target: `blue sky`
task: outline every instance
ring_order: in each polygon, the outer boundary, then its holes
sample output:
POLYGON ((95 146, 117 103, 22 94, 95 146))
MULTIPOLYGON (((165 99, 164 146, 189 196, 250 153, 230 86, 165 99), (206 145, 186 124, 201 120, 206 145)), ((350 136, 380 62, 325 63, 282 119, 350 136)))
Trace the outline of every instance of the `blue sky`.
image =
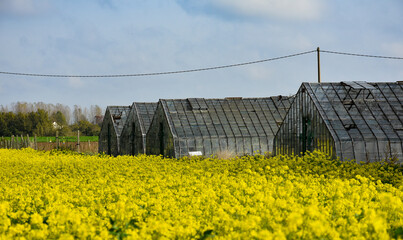
MULTIPOLYGON (((403 57, 403 1, 349 0, 328 1, 320 0, 248 0, 123 0, 119 1, 107 0, 0 0, 0 71, 49 74, 85 75, 126 74, 171 71, 216 66, 276 57, 320 48, 328 50, 403 57)), ((130 105, 133 101, 144 102, 157 101, 161 98, 185 98, 190 97, 219 98, 232 96, 247 97, 259 97, 294 94, 302 82, 317 82, 316 54, 312 53, 298 57, 234 68, 184 74, 125 78, 53 78, 0 75, 0 105, 6 105, 19 101, 88 106, 97 104, 103 107, 110 105, 130 105)), ((350 57, 321 53, 322 81, 330 82, 345 81, 403 81, 403 60, 386 60, 350 57)))

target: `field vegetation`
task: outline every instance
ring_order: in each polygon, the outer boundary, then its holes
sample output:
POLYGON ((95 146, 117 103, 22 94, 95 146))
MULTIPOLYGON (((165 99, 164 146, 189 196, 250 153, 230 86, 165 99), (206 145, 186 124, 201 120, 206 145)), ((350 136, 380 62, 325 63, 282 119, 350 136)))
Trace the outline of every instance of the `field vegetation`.
MULTIPOLYGON (((41 137, 36 137, 37 142, 39 143, 56 142, 56 137, 54 136, 39 136, 41 137)), ((99 137, 97 136, 80 136, 80 142, 89 142, 87 141, 94 142, 98 142, 99 137)), ((59 139, 60 142, 77 142, 77 136, 60 136, 59 139)), ((0 140, 10 140, 13 138, 9 137, 0 137, 0 140)), ((34 137, 30 137, 30 142, 34 142, 34 137)))
POLYGON ((16 150, 0 149, 0 239, 24 238, 31 239, 244 239, 403 239, 403 177, 402 166, 385 163, 358 164, 330 159, 320 152, 309 153, 302 157, 279 156, 267 158, 261 155, 226 159, 195 157, 191 158, 173 159, 147 155, 110 157, 103 155, 91 156, 57 151, 43 152, 30 149, 16 150))
POLYGON ((70 107, 60 104, 52 105, 54 104, 17 102, 10 107, 0 105, 0 135, 5 137, 26 135, 33 136, 56 136, 56 130, 59 136, 75 136, 78 130, 85 136, 98 136, 100 131, 100 126, 102 122, 102 110, 98 105, 92 106, 88 111, 87 107, 83 109, 75 104, 73 113, 71 113, 70 107))

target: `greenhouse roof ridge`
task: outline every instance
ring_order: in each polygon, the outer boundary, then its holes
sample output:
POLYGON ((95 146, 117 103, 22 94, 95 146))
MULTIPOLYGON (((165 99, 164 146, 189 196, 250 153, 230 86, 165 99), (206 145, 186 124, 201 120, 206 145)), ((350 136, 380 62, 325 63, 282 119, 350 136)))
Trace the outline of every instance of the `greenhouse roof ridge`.
POLYGON ((201 136, 220 136, 225 137, 248 136, 274 136, 279 126, 284 118, 291 103, 293 97, 286 97, 282 98, 276 97, 267 97, 265 98, 220 99, 206 99, 202 98, 192 99, 160 99, 160 101, 173 131, 178 137, 201 136))
POLYGON ((355 82, 353 84, 342 82, 329 82, 325 83, 302 83, 302 89, 306 89, 332 134, 337 137, 340 141, 355 141, 362 140, 369 141, 378 140, 399 141, 403 140, 403 85, 393 82, 373 82, 369 83, 355 82))

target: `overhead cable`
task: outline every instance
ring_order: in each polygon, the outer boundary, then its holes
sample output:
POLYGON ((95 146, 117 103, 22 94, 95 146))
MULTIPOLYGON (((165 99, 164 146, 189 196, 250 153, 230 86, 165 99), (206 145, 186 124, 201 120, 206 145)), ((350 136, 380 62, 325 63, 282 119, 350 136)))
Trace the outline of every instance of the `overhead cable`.
MULTIPOLYGON (((317 50, 312 50, 310 51, 302 52, 294 54, 271 58, 254 61, 239 63, 235 64, 225 65, 210 67, 193 69, 173 71, 161 72, 142 73, 126 74, 120 74, 98 75, 78 75, 56 74, 44 74, 30 73, 12 72, 0 71, 0 74, 11 75, 25 76, 36 77, 42 77, 65 78, 108 78, 131 77, 154 76, 161 75, 165 75, 187 73, 205 71, 236 67, 266 62, 289 58, 312 53, 317 52, 317 50)), ((362 54, 342 52, 333 51, 325 50, 320 50, 319 52, 342 55, 361 57, 379 58, 386 59, 403 60, 403 57, 384 56, 376 55, 362 54)))
POLYGON ((354 56, 361 57, 378 58, 388 59, 403 60, 403 57, 384 56, 374 55, 362 54, 352 53, 340 52, 324 50, 321 49, 320 52, 335 54, 342 55, 354 56))
POLYGON ((248 65, 277 60, 294 57, 311 53, 315 52, 316 50, 311 51, 303 52, 284 56, 266 59, 248 62, 234 64, 203 68, 184 70, 173 71, 161 72, 146 73, 128 74, 122 74, 100 75, 76 75, 54 74, 42 74, 28 73, 8 72, 0 71, 0 74, 15 75, 23 76, 40 77, 68 78, 106 78, 129 77, 138 77, 147 76, 164 75, 175 74, 195 72, 213 70, 226 68, 237 67, 241 66, 248 65))

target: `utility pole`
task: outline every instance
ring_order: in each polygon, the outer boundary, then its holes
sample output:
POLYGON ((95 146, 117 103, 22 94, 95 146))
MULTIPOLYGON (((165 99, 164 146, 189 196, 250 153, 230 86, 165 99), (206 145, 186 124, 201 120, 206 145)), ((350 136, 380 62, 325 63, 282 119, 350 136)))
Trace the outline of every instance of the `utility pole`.
POLYGON ((320 68, 320 49, 321 48, 317 47, 317 57, 318 73, 318 83, 321 83, 321 79, 320 68))

